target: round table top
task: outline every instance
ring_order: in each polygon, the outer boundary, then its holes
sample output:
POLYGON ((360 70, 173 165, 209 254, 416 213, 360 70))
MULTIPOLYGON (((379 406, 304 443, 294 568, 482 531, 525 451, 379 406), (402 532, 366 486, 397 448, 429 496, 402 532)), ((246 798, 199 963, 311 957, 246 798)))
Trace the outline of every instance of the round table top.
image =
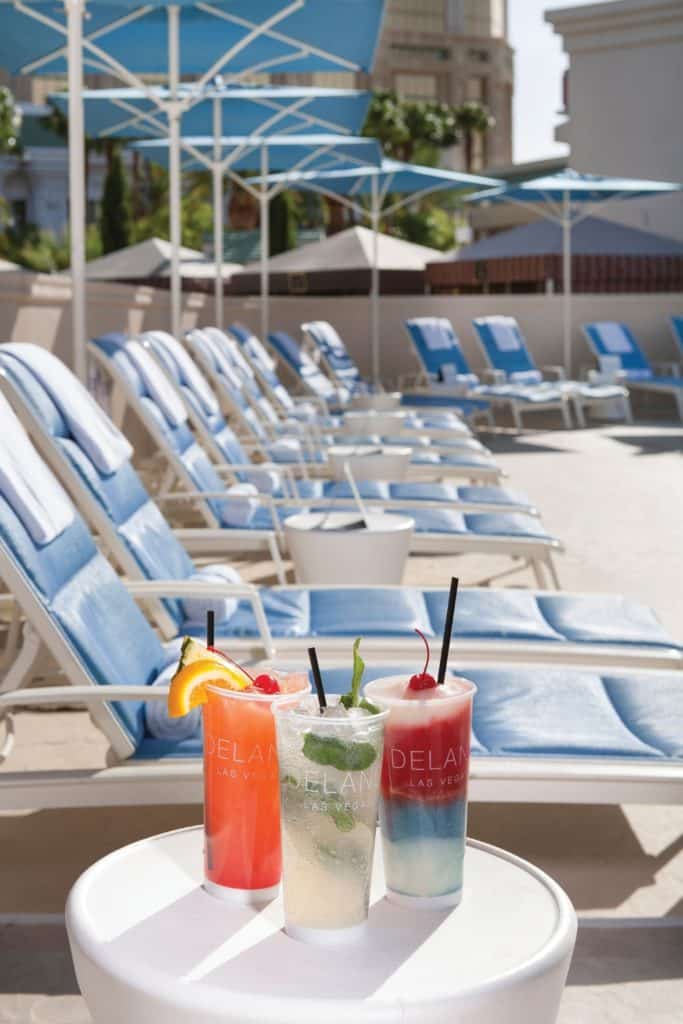
POLYGON ((414 450, 409 446, 396 445, 386 446, 367 444, 350 444, 348 445, 333 445, 328 448, 328 456, 343 458, 379 458, 409 458, 414 450))
POLYGON ((368 514, 363 517, 358 511, 320 512, 300 512, 286 518, 283 523, 286 530, 313 531, 324 533, 343 533, 352 536, 369 532, 375 534, 393 533, 413 529, 414 519, 397 514, 377 512, 368 514), (364 518, 365 525, 350 529, 351 524, 358 524, 364 518))
POLYGON ((330 949, 295 941, 284 933, 281 897, 259 910, 212 898, 201 886, 203 829, 189 828, 146 839, 113 852, 86 871, 73 888, 67 908, 67 926, 76 958, 134 992, 175 1007, 174 1019, 209 1020, 220 1006, 221 1019, 232 1021, 352 1021, 441 1020, 444 1007, 461 1006, 460 1000, 506 998, 506 990, 534 983, 544 973, 558 974, 558 964, 568 962, 575 936, 575 915, 566 894, 540 870, 504 851, 470 840, 466 851, 464 896, 459 908, 443 911, 410 910, 386 901, 379 836, 367 933, 356 945, 330 949))

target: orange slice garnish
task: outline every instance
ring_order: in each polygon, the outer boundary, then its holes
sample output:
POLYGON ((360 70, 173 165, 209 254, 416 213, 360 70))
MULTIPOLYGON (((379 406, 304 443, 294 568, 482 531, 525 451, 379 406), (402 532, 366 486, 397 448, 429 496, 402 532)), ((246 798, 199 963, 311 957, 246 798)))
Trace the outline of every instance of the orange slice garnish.
POLYGON ((182 717, 195 707, 205 703, 207 699, 207 686, 212 685, 235 691, 245 690, 253 684, 251 678, 236 665, 226 663, 225 661, 208 657, 190 663, 180 668, 171 681, 168 697, 168 712, 170 717, 182 717))

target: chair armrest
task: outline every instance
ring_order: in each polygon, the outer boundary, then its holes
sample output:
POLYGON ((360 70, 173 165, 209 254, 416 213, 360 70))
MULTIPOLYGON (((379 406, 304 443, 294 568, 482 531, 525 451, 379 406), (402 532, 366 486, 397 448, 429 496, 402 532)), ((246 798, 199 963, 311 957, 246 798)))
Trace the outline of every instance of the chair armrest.
POLYGON ((27 706, 49 704, 95 704, 110 700, 125 701, 154 700, 167 699, 169 686, 122 685, 90 685, 38 687, 11 691, 0 695, 0 715, 16 705, 27 706))
POLYGON ((541 367, 543 373, 546 374, 552 375, 554 380, 563 381, 567 379, 565 370, 563 366, 554 364, 550 364, 541 367))
POLYGON ((507 377, 504 371, 497 369, 492 369, 488 368, 483 370, 482 375, 483 379, 494 385, 501 385, 507 383, 507 377))
POLYGON ((662 371, 664 375, 669 375, 673 377, 680 377, 681 373, 681 364, 677 361, 659 361, 655 362, 652 362, 652 367, 657 371, 662 371))

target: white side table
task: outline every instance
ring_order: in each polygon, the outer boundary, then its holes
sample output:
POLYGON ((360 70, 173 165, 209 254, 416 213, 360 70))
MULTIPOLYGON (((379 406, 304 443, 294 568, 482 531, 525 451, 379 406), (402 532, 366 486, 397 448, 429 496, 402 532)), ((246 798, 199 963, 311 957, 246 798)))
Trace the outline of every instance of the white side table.
POLYGON ((403 429, 408 413, 404 410, 394 410, 384 411, 368 410, 366 411, 349 411, 344 414, 342 425, 342 429, 345 434, 354 436, 377 435, 391 437, 400 434, 403 429))
POLYGON ((404 480, 408 472, 413 451, 411 447, 395 445, 386 446, 366 444, 349 444, 345 445, 333 445, 328 450, 328 462, 331 474, 337 480, 345 480, 344 466, 347 461, 355 480, 384 480, 398 482, 404 480))
POLYGON ((386 411, 400 408, 402 396, 402 392, 375 392, 355 395, 351 402, 351 408, 359 410, 367 410, 386 411))
POLYGON ((110 854, 86 871, 73 888, 67 906, 67 927, 79 985, 96 1024, 374 1024, 551 1024, 555 1021, 576 935, 576 917, 567 896, 546 874, 503 850, 469 841, 465 867, 465 896, 459 908, 446 912, 412 911, 386 902, 378 841, 368 931, 358 945, 332 950, 294 941, 284 933, 280 898, 259 911, 217 900, 202 890, 202 829, 190 828, 143 840, 110 854))
POLYGON ((301 512, 284 520, 284 530, 297 581, 301 583, 348 584, 401 584, 414 530, 414 520, 407 516, 377 513, 366 515, 364 528, 344 529, 350 524, 358 523, 362 516, 357 511, 315 513, 301 512))

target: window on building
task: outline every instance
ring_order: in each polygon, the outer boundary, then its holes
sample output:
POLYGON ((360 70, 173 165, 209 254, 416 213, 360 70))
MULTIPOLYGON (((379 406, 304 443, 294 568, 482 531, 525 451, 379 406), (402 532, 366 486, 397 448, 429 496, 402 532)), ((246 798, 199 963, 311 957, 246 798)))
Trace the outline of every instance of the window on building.
POLYGON ((465 99, 486 105, 488 98, 488 79, 484 76, 475 75, 467 77, 465 89, 465 99))
POLYGON ((468 48, 467 55, 469 60, 474 63, 488 63, 490 59, 490 55, 487 49, 480 48, 468 48))
POLYGON ((438 100, 438 80, 436 75, 399 73, 394 75, 394 87, 400 97, 410 100, 438 100))
POLYGON ((388 0, 385 21, 388 28, 396 30, 410 31, 433 32, 443 33, 445 26, 444 9, 445 5, 444 0, 388 0))
POLYGON ((451 52, 449 48, 443 47, 409 44, 410 43, 392 43, 389 48, 392 53, 422 58, 429 60, 448 62, 451 58, 451 52))

